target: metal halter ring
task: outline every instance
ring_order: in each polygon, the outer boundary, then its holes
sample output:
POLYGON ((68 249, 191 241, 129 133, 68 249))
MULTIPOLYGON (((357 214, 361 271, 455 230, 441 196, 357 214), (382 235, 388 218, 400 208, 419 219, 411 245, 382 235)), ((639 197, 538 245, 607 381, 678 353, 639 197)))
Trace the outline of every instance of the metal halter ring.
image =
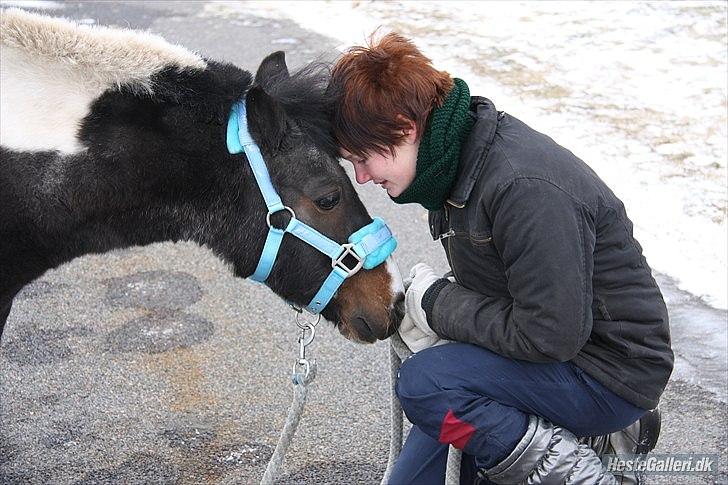
POLYGON ((272 228, 270 218, 272 214, 279 212, 283 210, 287 210, 290 214, 292 218, 292 219, 296 219, 296 216, 294 210, 287 206, 285 206, 281 209, 273 212, 268 212, 266 216, 266 222, 269 228, 272 228))
POLYGON ((347 273, 346 278, 350 277, 361 269, 364 263, 364 259, 362 258, 353 250, 354 244, 350 243, 345 243, 347 244, 342 244, 343 250, 336 258, 332 260, 332 268, 338 267, 342 270, 347 273), (350 255, 353 256, 357 261, 357 265, 353 268, 348 268, 343 262, 345 257, 350 255))
POLYGON ((314 317, 312 321, 304 317, 300 317, 303 315, 303 312, 299 313, 296 313, 296 325, 298 325, 298 328, 306 328, 310 327, 315 328, 321 320, 321 315, 319 312, 315 315, 310 315, 314 317))
POLYGON ((294 310, 296 310, 295 322, 298 327, 304 329, 310 327, 314 328, 320 322, 321 318, 321 314, 310 314, 314 318, 309 320, 308 318, 303 316, 303 310, 299 310, 294 307, 294 310))

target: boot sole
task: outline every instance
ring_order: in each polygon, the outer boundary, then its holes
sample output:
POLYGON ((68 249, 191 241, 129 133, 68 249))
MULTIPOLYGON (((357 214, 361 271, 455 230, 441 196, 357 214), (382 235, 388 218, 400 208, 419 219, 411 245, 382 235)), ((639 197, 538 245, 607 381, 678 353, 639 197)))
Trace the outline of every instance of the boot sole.
POLYGON ((636 450, 636 454, 647 454, 655 448, 659 438, 661 427, 661 415, 659 408, 645 414, 640 420, 640 430, 639 439, 636 450))

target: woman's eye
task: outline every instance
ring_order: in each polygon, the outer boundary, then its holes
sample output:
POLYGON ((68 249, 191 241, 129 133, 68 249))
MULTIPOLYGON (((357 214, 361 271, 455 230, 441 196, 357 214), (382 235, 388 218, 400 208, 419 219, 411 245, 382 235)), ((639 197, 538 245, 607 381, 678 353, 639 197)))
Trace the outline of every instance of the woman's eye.
POLYGON ((330 210, 334 208, 338 204, 340 200, 340 193, 336 192, 323 197, 319 199, 315 202, 318 207, 324 210, 330 210))

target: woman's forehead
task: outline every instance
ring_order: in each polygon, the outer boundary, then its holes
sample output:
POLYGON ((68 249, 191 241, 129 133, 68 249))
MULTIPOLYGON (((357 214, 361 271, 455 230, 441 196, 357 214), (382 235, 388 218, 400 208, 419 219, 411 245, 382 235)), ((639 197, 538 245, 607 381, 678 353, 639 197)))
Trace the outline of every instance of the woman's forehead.
POLYGON ((339 156, 347 160, 352 160, 358 157, 356 157, 356 156, 341 146, 339 149, 339 156))

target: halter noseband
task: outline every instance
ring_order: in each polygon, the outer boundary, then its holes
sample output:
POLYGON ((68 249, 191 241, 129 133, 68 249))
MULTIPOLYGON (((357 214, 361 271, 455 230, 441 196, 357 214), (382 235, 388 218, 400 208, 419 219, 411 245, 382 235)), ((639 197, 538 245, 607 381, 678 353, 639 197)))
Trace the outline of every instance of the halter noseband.
POLYGON ((245 153, 268 209, 266 220, 269 230, 257 268, 249 278, 259 282, 264 282, 270 274, 286 232, 292 234, 331 258, 332 262, 332 270, 316 294, 306 308, 313 314, 321 313, 346 279, 362 269, 371 269, 384 262, 396 247, 397 243, 390 230, 381 218, 377 218, 351 235, 346 244, 339 244, 303 222, 297 219, 295 213, 290 207, 284 206, 280 197, 273 186, 266 166, 259 148, 250 135, 248 128, 244 98, 233 105, 227 125, 227 147, 230 154, 245 153), (275 213, 283 210, 288 211, 292 217, 285 229, 279 229, 271 225, 270 216, 275 213), (347 266, 344 260, 350 257, 356 262, 352 267, 347 266))

